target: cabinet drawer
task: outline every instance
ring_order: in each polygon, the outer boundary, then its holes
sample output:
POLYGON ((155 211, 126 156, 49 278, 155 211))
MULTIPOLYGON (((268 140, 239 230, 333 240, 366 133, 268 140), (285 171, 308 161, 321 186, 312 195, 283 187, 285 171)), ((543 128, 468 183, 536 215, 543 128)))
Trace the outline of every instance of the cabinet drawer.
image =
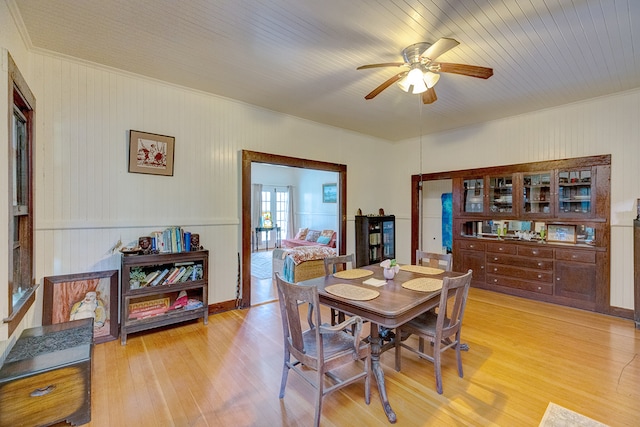
POLYGON ((586 251, 568 250, 556 249, 555 256, 556 260, 571 261, 590 263, 595 263, 596 255, 595 251, 586 251))
POLYGON ((526 246, 522 246, 518 248, 518 255, 523 256, 529 257, 548 258, 553 258, 553 249, 551 248, 534 247, 526 246))
POLYGON ((486 248, 487 252, 510 254, 514 255, 517 254, 517 246, 513 244, 493 243, 488 243, 486 248))
POLYGON ((462 240, 458 242, 459 244, 459 248, 462 249, 473 250, 484 251, 486 246, 484 242, 476 241, 472 241, 462 240))
POLYGON ((487 284, 501 286, 544 294, 551 295, 553 294, 553 284, 548 284, 540 282, 531 282, 508 277, 492 275, 493 274, 487 274, 487 284))
POLYGON ((553 282, 553 273, 551 269, 545 270, 539 270, 523 268, 520 266, 516 266, 497 264, 487 264, 487 273, 497 275, 506 276, 529 280, 551 283, 553 282))
POLYGON ((546 259, 528 258, 511 255, 506 255, 494 253, 487 253, 486 259, 487 263, 502 264, 512 265, 516 268, 526 268, 546 270, 553 270, 553 259, 546 259))
POLYGON ((87 363, 82 365, 67 367, 15 380, 2 385, 0 389, 0 426, 23 426, 46 425, 59 421, 73 414, 85 413, 79 418, 88 423, 90 417, 90 384, 87 380, 91 366, 87 363))

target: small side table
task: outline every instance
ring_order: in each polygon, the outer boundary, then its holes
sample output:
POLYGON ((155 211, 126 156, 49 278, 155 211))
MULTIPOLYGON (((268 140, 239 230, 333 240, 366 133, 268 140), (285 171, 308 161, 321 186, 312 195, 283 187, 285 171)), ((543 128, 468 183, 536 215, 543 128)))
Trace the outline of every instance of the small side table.
POLYGON ((91 369, 93 346, 93 318, 33 328, 24 330, 8 355, 0 371, 0 427, 37 426, 49 425, 65 421, 74 425, 87 424, 91 419, 91 369))
POLYGON ((280 226, 274 226, 272 227, 256 227, 255 230, 256 234, 255 247, 255 251, 258 252, 258 237, 259 233, 263 232, 267 233, 266 245, 266 249, 268 250, 269 244, 269 232, 276 230, 276 237, 275 248, 280 247, 280 226))

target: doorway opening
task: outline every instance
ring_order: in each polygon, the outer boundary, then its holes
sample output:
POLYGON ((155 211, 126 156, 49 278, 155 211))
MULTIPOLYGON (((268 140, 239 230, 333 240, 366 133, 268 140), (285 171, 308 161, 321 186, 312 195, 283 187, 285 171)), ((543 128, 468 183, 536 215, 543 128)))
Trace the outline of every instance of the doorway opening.
POLYGON ((241 236, 241 257, 242 261, 241 274, 241 295, 237 302, 237 308, 245 308, 252 305, 251 279, 252 227, 251 205, 252 201, 252 164, 264 164, 285 166, 331 172, 337 172, 337 178, 338 198, 337 203, 338 231, 337 248, 340 253, 345 253, 346 249, 346 165, 311 160, 250 151, 242 149, 241 204, 242 213, 241 236))

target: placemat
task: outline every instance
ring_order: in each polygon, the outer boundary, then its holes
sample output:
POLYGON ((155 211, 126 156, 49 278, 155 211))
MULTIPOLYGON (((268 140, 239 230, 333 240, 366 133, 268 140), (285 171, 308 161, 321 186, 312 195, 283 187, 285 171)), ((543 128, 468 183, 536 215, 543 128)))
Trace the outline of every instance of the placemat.
POLYGON ((425 292, 433 292, 441 289, 443 285, 443 281, 439 279, 431 278, 416 278, 403 283, 402 287, 413 290, 425 292))
POLYGON ((405 271, 423 274, 435 275, 443 273, 445 271, 442 269, 424 266, 412 265, 401 265, 400 269, 405 271))
POLYGON ((325 287, 325 291, 331 294, 347 299, 364 301, 373 299, 379 296, 379 292, 374 290, 356 286, 347 284, 336 284, 325 287))
POLYGON ((373 275, 373 271, 362 269, 352 269, 346 270, 339 271, 333 274, 334 277, 342 279, 354 279, 363 278, 368 276, 373 275))

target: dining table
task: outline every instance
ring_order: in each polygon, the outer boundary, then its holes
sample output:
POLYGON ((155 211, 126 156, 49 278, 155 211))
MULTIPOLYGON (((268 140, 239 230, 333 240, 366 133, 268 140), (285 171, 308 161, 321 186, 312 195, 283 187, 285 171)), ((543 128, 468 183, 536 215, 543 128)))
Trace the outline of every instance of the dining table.
POLYGON ((433 290, 416 290, 405 287, 421 280, 435 279, 440 281, 445 277, 456 277, 464 274, 457 272, 447 272, 442 270, 425 268, 419 273, 419 266, 402 266, 392 279, 385 279, 381 265, 375 264, 357 268, 362 274, 356 278, 348 278, 340 277, 340 272, 299 282, 299 285, 317 286, 320 303, 352 316, 358 316, 370 322, 370 335, 368 339, 371 346, 371 369, 376 381, 382 405, 389 422, 395 423, 397 418, 389 402, 385 384, 384 372, 380 363, 380 357, 383 351, 394 347, 394 342, 383 343, 379 328, 393 329, 438 306, 440 300, 441 288, 433 290), (358 288, 352 297, 337 295, 328 291, 340 288, 350 289, 349 287, 358 288), (364 283, 377 282, 372 285, 364 283), (366 299, 360 295, 367 295, 366 299))

